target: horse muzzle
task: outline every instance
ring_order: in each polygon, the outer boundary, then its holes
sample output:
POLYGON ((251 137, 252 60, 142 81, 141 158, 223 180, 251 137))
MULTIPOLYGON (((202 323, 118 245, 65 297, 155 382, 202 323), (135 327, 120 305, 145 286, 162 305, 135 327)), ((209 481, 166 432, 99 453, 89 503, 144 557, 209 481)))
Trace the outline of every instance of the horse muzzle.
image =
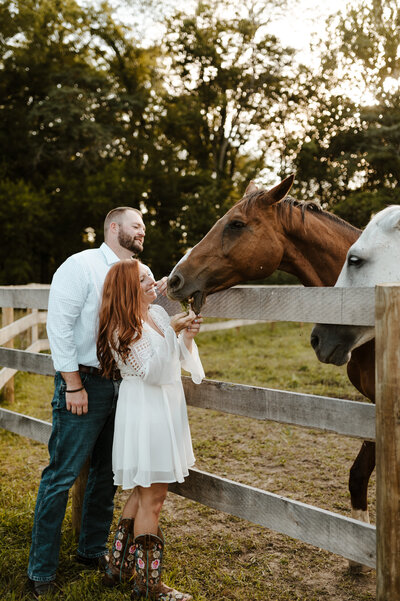
POLYGON ((310 341, 319 361, 323 363, 333 364, 339 366, 346 364, 349 360, 351 355, 351 351, 354 347, 354 339, 350 332, 346 331, 338 331, 339 329, 346 328, 346 326, 338 326, 323 324, 318 324, 313 327, 310 341))
POLYGON ((199 314, 206 298, 206 293, 202 290, 193 288, 192 286, 186 285, 184 277, 178 270, 174 270, 169 277, 167 281, 167 295, 171 300, 180 301, 185 301, 189 299, 194 299, 191 303, 193 309, 196 314, 199 314))

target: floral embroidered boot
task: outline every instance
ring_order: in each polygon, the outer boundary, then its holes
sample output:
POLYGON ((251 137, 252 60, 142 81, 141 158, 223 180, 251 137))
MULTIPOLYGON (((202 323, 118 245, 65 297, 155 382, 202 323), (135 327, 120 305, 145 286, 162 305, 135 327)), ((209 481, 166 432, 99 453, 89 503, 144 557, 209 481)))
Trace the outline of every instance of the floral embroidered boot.
POLYGON ((192 600, 192 596, 180 592, 165 585, 161 580, 162 561, 164 545, 164 539, 160 529, 158 535, 146 534, 136 537, 135 542, 136 549, 135 554, 135 571, 133 580, 132 601, 136 601, 140 599, 148 599, 152 601, 188 601, 192 600))
POLYGON ((135 547, 133 539, 133 534, 134 522, 133 518, 121 518, 118 525, 114 538, 111 552, 109 562, 103 577, 103 584, 107 586, 113 586, 119 583, 130 581, 133 577, 135 562, 135 547))

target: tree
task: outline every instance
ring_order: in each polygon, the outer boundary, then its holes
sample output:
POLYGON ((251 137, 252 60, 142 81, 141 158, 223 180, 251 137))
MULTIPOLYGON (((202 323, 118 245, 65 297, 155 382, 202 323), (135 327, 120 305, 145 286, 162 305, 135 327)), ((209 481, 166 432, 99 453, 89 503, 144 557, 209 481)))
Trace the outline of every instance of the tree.
POLYGON ((387 0, 374 2, 361 1, 355 5, 349 5, 345 14, 331 18, 331 35, 321 53, 320 72, 314 79, 314 116, 308 122, 305 141, 301 144, 296 158, 297 174, 304 195, 310 197, 317 194, 324 204, 357 226, 363 226, 368 222, 372 212, 396 201, 400 170, 399 158, 400 126, 399 90, 400 58, 397 33, 400 20, 400 7, 397 1, 387 0))
POLYGON ((244 15, 245 5, 239 10, 220 2, 209 3, 199 2, 194 15, 187 15, 179 11, 167 21, 167 29, 163 42, 165 61, 165 91, 161 102, 159 128, 156 145, 149 157, 152 187, 145 204, 163 225, 164 231, 172 227, 178 230, 177 239, 180 243, 174 254, 181 252, 198 241, 228 206, 240 198, 249 180, 258 175, 276 138, 277 115, 281 107, 283 92, 287 87, 292 50, 281 48, 276 36, 265 32, 265 25, 252 5, 244 15))
MULTIPOLYGON (((51 251, 47 268, 41 275, 48 280, 55 268, 67 255, 84 248, 82 235, 86 226, 92 226, 100 233, 105 212, 121 204, 139 205, 145 187, 142 174, 146 147, 149 143, 149 105, 152 100, 151 80, 156 87, 156 50, 138 47, 123 27, 113 21, 110 7, 104 4, 97 10, 80 7, 75 0, 5 0, 0 9, 0 40, 2 77, 0 81, 0 167, 3 179, 13 183, 25 182, 29 189, 47 200, 46 205, 52 225, 52 239, 47 238, 51 251), (114 180, 114 186, 108 186, 108 198, 94 193, 93 186, 95 181, 103 191, 107 183, 99 184, 102 173, 107 181, 114 180), (115 185, 115 176, 118 172, 119 185, 115 185)), ((3 273, 6 283, 12 281, 15 272, 3 273)))
POLYGON ((43 191, 37 191, 23 181, 12 182, 3 178, 0 182, 0 221, 1 225, 0 248, 0 254, 2 258, 0 270, 0 282, 5 283, 23 284, 29 282, 40 282, 47 281, 48 274, 49 254, 52 238, 52 227, 49 208, 49 199, 43 191))

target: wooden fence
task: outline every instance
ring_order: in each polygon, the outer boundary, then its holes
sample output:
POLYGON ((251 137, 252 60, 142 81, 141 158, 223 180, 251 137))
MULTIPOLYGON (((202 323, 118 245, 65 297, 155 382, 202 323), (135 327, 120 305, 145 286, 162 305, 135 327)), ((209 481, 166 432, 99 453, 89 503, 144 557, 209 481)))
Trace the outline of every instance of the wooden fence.
MULTIPOLYGON (((269 420, 333 432, 362 439, 374 440, 376 420, 377 441, 377 527, 350 518, 194 469, 184 483, 170 485, 170 491, 211 507, 245 519, 371 567, 377 566, 377 599, 381 601, 400 599, 400 576, 397 567, 400 562, 400 492, 399 471, 400 441, 400 404, 397 393, 400 388, 400 357, 397 352, 400 319, 396 312, 400 304, 400 286, 378 286, 376 298, 373 288, 353 289, 287 287, 239 287, 211 296, 202 314, 206 316, 267 321, 292 321, 363 325, 376 325, 377 363, 377 412, 374 405, 345 400, 207 380, 200 386, 194 386, 188 377, 183 380, 188 404, 263 420, 269 420)), ((0 347, 0 365, 18 370, 49 375, 55 373, 49 355, 0 347)), ((51 428, 50 424, 0 408, 0 426, 38 441, 47 442, 51 428)), ((39 309, 46 310, 48 293, 46 288, 0 287, 0 306, 39 309)), ((179 305, 162 298, 160 302, 170 314, 179 311, 179 305)))

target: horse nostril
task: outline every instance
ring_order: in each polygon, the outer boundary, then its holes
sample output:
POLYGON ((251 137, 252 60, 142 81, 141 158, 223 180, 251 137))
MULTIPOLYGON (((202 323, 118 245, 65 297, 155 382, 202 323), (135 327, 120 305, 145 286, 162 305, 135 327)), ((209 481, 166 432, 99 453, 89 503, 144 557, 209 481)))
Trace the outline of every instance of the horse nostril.
POLYGON ((311 345, 314 350, 318 347, 319 343, 319 339, 318 335, 312 333, 311 336, 310 341, 311 345))
POLYGON ((177 273, 168 279, 168 287, 171 291, 176 292, 183 287, 184 282, 184 278, 179 274, 177 273))

